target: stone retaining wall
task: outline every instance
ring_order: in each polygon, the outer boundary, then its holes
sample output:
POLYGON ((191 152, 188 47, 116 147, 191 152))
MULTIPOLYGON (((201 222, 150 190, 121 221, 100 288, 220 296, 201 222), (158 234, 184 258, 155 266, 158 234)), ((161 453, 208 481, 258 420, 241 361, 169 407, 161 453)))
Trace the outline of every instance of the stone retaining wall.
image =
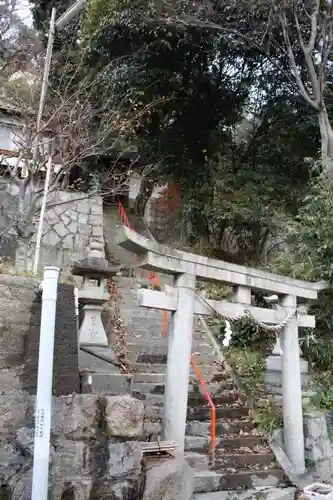
MULTIPOLYGON (((102 198, 98 196, 90 197, 83 193, 62 191, 51 193, 48 198, 43 230, 39 268, 41 272, 45 265, 55 265, 61 268, 67 275, 73 261, 84 257, 92 237, 104 243, 103 232, 103 205, 102 198)), ((18 239, 14 228, 10 229, 2 235, 0 247, 1 256, 9 258, 18 270, 31 271, 35 249, 38 217, 35 221, 35 232, 29 240, 18 239)), ((0 214, 0 233, 11 227, 17 215, 17 208, 18 198, 17 187, 11 184, 0 183, 0 206, 2 210, 0 214)))
MULTIPOLYGON (((0 425, 0 446, 12 433, 14 429, 25 423, 29 395, 36 395, 39 338, 41 309, 41 298, 38 292, 39 281, 28 278, 17 276, 0 275, 0 425)), ((79 382, 76 323, 73 292, 73 286, 59 284, 55 336, 54 381, 53 388, 54 394, 68 394, 79 391, 79 382)))
MULTIPOLYGON (((50 488, 49 498, 53 500, 69 499, 74 500, 92 500, 114 498, 121 500, 141 499, 145 483, 145 473, 142 467, 142 449, 137 439, 142 433, 144 408, 143 403, 128 396, 114 397, 78 394, 54 398, 52 411, 49 484, 50 488)), ((23 500, 31 497, 32 465, 34 441, 33 426, 33 411, 25 413, 25 421, 15 428, 2 447, 0 453, 0 493, 7 489, 8 499, 23 500)), ((34 398, 30 397, 28 403, 32 411, 34 407, 34 398)))
POLYGON ((305 442, 306 458, 308 462, 308 465, 313 474, 314 481, 327 482, 331 483, 333 479, 333 453, 332 444, 330 440, 327 427, 326 416, 320 412, 313 412, 304 415, 304 428, 305 442))

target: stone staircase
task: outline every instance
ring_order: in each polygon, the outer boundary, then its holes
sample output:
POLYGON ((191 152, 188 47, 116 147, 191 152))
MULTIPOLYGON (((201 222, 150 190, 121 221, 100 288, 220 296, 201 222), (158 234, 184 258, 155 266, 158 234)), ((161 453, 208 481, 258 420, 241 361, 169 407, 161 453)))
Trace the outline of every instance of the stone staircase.
MULTIPOLYGON (((192 368, 187 417, 186 441, 185 445, 186 459, 194 471, 195 489, 195 500, 219 500, 219 495, 228 490, 283 486, 287 483, 283 472, 275 462, 275 457, 255 427, 245 400, 219 363, 212 347, 206 341, 199 327, 194 332, 192 353, 216 405, 216 432, 217 438, 215 464, 210 461, 210 408, 201 393, 199 383, 192 368)), ((110 365, 101 360, 90 357, 90 374, 84 374, 82 382, 82 391, 114 393, 128 392, 145 401, 146 415, 142 440, 153 440, 162 435, 163 397, 167 355, 167 338, 162 336, 163 324, 163 313, 157 310, 138 308, 137 303, 137 291, 142 285, 141 281, 133 278, 117 277, 117 289, 120 296, 120 313, 128 333, 127 346, 131 370, 129 374, 110 373, 110 365)), ((170 278, 163 276, 163 283, 170 282, 170 278)))

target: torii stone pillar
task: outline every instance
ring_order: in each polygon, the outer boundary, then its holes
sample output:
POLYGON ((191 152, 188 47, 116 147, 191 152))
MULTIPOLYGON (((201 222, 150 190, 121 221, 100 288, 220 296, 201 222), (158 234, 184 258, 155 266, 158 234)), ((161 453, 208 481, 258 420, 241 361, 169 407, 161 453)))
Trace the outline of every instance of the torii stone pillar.
MULTIPOLYGON (((304 444, 303 421, 300 358, 299 340, 298 331, 298 320, 296 315, 295 315, 284 328, 281 334, 280 340, 282 349, 282 377, 283 399, 284 433, 284 444, 287 456, 292 464, 296 473, 302 475, 305 471, 305 457, 304 444)), ((289 309, 296 309, 297 305, 297 297, 290 295, 286 295, 282 301, 282 305, 289 309)))
POLYGON ((172 322, 168 338, 168 356, 165 389, 164 410, 164 439, 168 441, 173 441, 178 445, 180 453, 184 451, 189 383, 190 369, 190 361, 192 342, 192 335, 194 322, 195 286, 196 279, 194 275, 185 274, 175 277, 175 287, 178 287, 178 306, 176 311, 172 313, 172 322))
MULTIPOLYGON (((266 369, 276 376, 281 376, 283 407, 284 429, 284 445, 286 453, 296 473, 303 474, 305 470, 304 437, 303 428, 302 397, 302 382, 301 378, 302 374, 308 370, 308 363, 301 358, 301 351, 299 346, 298 323, 298 315, 295 314, 277 337, 275 345, 271 355, 266 360, 266 369)), ((274 310, 281 314, 281 322, 291 310, 297 310, 297 297, 290 295, 286 295, 279 301, 278 297, 272 302, 274 310)))

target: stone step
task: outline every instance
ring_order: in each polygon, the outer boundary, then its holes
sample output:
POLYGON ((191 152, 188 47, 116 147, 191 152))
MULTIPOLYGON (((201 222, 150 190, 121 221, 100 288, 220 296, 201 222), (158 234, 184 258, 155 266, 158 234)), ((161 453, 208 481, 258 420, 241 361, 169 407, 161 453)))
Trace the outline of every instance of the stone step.
MULTIPOLYGON (((157 373, 149 374, 136 374, 100 373, 96 372, 90 373, 85 372, 81 375, 82 387, 82 392, 87 393, 96 393, 103 392, 109 394, 113 394, 130 393, 135 392, 137 397, 143 396, 148 394, 163 395, 165 388, 164 381, 165 375, 157 373)), ((229 393, 225 396, 221 391, 221 386, 218 384, 210 384, 209 382, 205 385, 213 397, 218 390, 220 394, 217 397, 219 401, 232 402, 233 398, 229 393)), ((207 404, 202 396, 195 375, 191 375, 192 382, 189 386, 189 393, 197 393, 197 399, 200 404, 207 404)))
MULTIPOLYGON (((309 404, 311 400, 311 398, 317 394, 316 391, 310 391, 312 390, 307 391, 303 390, 302 393, 302 401, 305 406, 309 404)), ((283 407, 283 396, 279 394, 273 394, 272 396, 274 400, 276 405, 280 407, 283 407)))
MULTIPOLYGON (((213 396, 214 404, 230 404, 236 400, 237 396, 234 391, 227 391, 217 396, 213 396)), ((206 401, 204 397, 201 393, 191 392, 188 398, 188 406, 195 406, 199 405, 206 404, 206 401)), ((151 393, 146 395, 146 400, 149 404, 159 406, 163 406, 164 402, 164 395, 160 395, 151 393)), ((139 399, 143 399, 144 394, 138 393, 136 391, 136 386, 134 383, 133 390, 134 390, 133 395, 139 399)))
POLYGON ((153 383, 145 382, 134 382, 133 385, 133 391, 142 395, 150 394, 157 395, 161 395, 163 396, 165 390, 165 386, 164 383, 157 384, 153 383))
MULTIPOLYGON (((238 418, 249 415, 249 409, 246 407, 223 407, 225 406, 219 407, 219 405, 216 409, 216 419, 225 418, 238 418)), ((208 407, 196 408, 188 408, 187 415, 187 421, 193 421, 191 420, 202 421, 210 421, 211 415, 211 411, 209 405, 208 407)))
MULTIPOLYGON (((266 371, 264 377, 265 384, 269 386, 282 387, 282 373, 280 372, 274 372, 266 371)), ((302 386, 304 387, 308 385, 311 381, 311 378, 309 374, 303 373, 301 375, 302 386)))
POLYGON ((134 384, 149 383, 149 384, 164 385, 165 381, 165 374, 163 373, 141 373, 135 372, 130 374, 132 378, 134 384))
POLYGON ((198 471, 194 472, 194 493, 200 493, 215 492, 221 490, 234 490, 264 486, 272 486, 276 487, 285 483, 285 479, 284 472, 280 469, 270 469, 263 471, 240 471, 233 473, 226 473, 211 471, 198 471))
MULTIPOLYGON (((134 370, 129 373, 133 376, 133 380, 138 381, 163 383, 165 380, 165 371, 159 371, 161 372, 155 371, 154 372, 148 371, 143 372, 134 370)), ((207 366, 199 366, 200 372, 205 381, 211 380, 213 378, 216 368, 211 366, 205 367, 207 366)), ((193 368, 190 366, 190 375, 191 379, 197 380, 197 376, 193 368)), ((225 387, 223 384, 223 389, 225 387)))
POLYGON ((132 381, 130 376, 121 375, 117 374, 97 373, 83 373, 81 376, 81 393, 102 393, 116 395, 126 393, 131 393, 132 389, 132 381))
POLYGON ((131 365, 132 371, 135 373, 165 373, 167 364, 165 363, 160 363, 162 364, 156 363, 135 363, 131 365))
MULTIPOLYGON (((266 385, 266 389, 268 393, 272 395, 281 396, 283 395, 283 391, 282 386, 266 385)), ((316 391, 312 390, 308 388, 303 388, 302 393, 303 397, 307 397, 310 398, 316 395, 316 391)))
MULTIPOLYGON (((261 438, 252 436, 249 434, 254 431, 254 426, 253 422, 244 420, 237 420, 233 419, 228 421, 224 418, 223 421, 217 422, 216 429, 217 436, 221 436, 231 431, 235 437, 226 439, 219 437, 217 440, 217 447, 224 446, 227 451, 232 451, 240 447, 240 442, 250 448, 255 446, 261 442, 261 438)), ((186 451, 203 451, 207 452, 210 448, 210 438, 211 426, 210 422, 187 422, 186 451), (192 436, 191 432, 196 434, 192 436)), ((151 420, 148 412, 144 425, 144 441, 149 435, 162 436, 162 422, 161 418, 164 410, 161 408, 159 419, 151 420)))
MULTIPOLYGON (((216 407, 216 418, 219 419, 225 418, 230 419, 238 419, 244 416, 248 416, 249 412, 248 408, 242 407, 228 407, 225 406, 221 407, 216 407)), ((187 421, 189 422, 194 420, 199 421, 205 421, 210 422, 211 418, 211 411, 209 406, 206 408, 194 408, 188 407, 187 414, 187 421)), ((147 408, 146 418, 153 421, 161 419, 163 414, 163 407, 157 406, 151 406, 147 408)))
MULTIPOLYGON (((167 365, 166 363, 160 364, 140 363, 136 363, 131 366, 133 373, 166 373, 166 369, 167 365)), ((214 364, 203 364, 197 363, 201 373, 205 376, 208 375, 214 377, 215 373, 218 373, 219 367, 214 364)), ((193 368, 190 365, 190 372, 194 372, 193 368)))
MULTIPOLYGON (((237 419, 231 418, 233 419, 224 419, 221 421, 217 421, 216 426, 216 434, 220 436, 225 435, 232 436, 232 435, 236 436, 241 434, 241 438, 247 433, 251 433, 255 427, 253 422, 249 418, 237 419)), ((205 422, 199 421, 192 421, 187 423, 186 432, 188 436, 203 437, 209 436, 211 431, 211 426, 210 421, 205 422)))
POLYGON ((185 455, 185 459, 188 464, 192 469, 197 470, 201 470, 208 469, 209 467, 209 455, 207 454, 192 452, 186 452, 185 455))
MULTIPOLYGON (((214 492, 204 493, 195 494, 192 498, 191 500, 234 500, 234 492, 232 492, 232 497, 228 495, 230 495, 230 491, 218 491, 214 492)), ((250 499, 253 500, 253 498, 255 498, 254 494, 250 499)), ((238 494, 237 497, 238 499, 238 494)))
MULTIPOLYGON (((216 443, 216 450, 223 450, 228 453, 235 452, 241 448, 246 448, 252 450, 258 446, 262 446, 263 442, 261 437, 253 436, 244 436, 246 437, 232 438, 217 438, 216 443)), ((208 453, 211 445, 210 433, 206 436, 195 436, 187 435, 185 442, 185 450, 200 453, 208 453)))
MULTIPOLYGON (((132 343, 145 344, 152 343, 156 345, 168 346, 168 338, 162 335, 164 330, 162 317, 160 316, 161 312, 157 311, 154 316, 145 316, 136 312, 133 313, 133 307, 127 306, 129 307, 122 311, 122 317, 127 317, 131 315, 131 319, 124 323, 128 333, 127 337, 128 341, 132 343)), ((203 350, 203 354, 212 354, 216 357, 214 350, 210 343, 203 334, 195 334, 192 338, 192 349, 198 352, 198 348, 203 350)))
MULTIPOLYGON (((215 405, 231 404, 236 402, 239 398, 239 393, 235 390, 219 390, 219 394, 213 394, 212 398, 215 405)), ((191 393, 189 394, 188 401, 189 406, 198 406, 207 405, 207 402, 201 391, 191 393)))
MULTIPOLYGON (((81 370, 93 373, 104 373, 108 374, 113 373, 119 373, 119 369, 116 365, 106 361, 106 360, 97 357, 80 349, 79 352, 79 366, 80 370, 81 370)), ((111 361, 117 362, 117 357, 114 352, 110 349, 106 348, 100 348, 92 347, 90 351, 95 351, 96 353, 106 357, 111 361)))
MULTIPOLYGON (((147 343, 144 338, 141 343, 137 338, 135 342, 132 341, 127 343, 128 357, 130 362, 134 365, 138 363, 151 364, 166 364, 167 360, 167 340, 162 337, 158 343, 147 343)), ((209 365, 216 362, 216 356, 206 344, 198 344, 192 351, 193 353, 200 352, 200 357, 194 354, 196 362, 209 365)))
POLYGON ((237 470, 244 469, 258 470, 270 465, 274 460, 275 457, 273 453, 262 453, 258 454, 252 453, 238 453, 226 454, 224 451, 216 449, 216 454, 215 463, 213 467, 209 465, 210 462, 209 457, 209 453, 187 452, 185 455, 186 460, 191 467, 196 470, 203 470, 209 468, 213 470, 220 471, 232 468, 237 470))
MULTIPOLYGON (((292 487, 286 488, 264 487, 260 488, 255 488, 243 491, 237 491, 237 500, 252 500, 258 498, 262 500, 294 500, 296 492, 296 488, 292 487)), ((235 491, 222 490, 222 491, 195 494, 192 498, 192 500, 235 500, 235 491)))

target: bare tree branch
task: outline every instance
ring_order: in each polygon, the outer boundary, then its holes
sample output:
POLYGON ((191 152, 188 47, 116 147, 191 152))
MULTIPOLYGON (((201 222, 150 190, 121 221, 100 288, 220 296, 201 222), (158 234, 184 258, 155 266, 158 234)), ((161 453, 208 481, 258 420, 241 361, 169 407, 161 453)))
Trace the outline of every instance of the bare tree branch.
POLYGON ((287 52, 289 59, 292 71, 299 90, 300 94, 309 105, 316 110, 319 110, 319 104, 310 97, 301 78, 299 70, 296 63, 295 57, 290 38, 288 30, 288 24, 285 11, 281 12, 278 8, 276 4, 274 6, 275 12, 279 20, 282 30, 287 52))
POLYGON ((316 105, 320 106, 321 102, 321 95, 320 88, 316 71, 314 64, 313 57, 313 52, 317 36, 318 26, 319 0, 316 0, 316 7, 314 11, 311 16, 311 31, 310 40, 308 44, 306 45, 303 38, 300 25, 297 11, 294 6, 294 17, 296 28, 297 33, 301 48, 303 52, 314 96, 316 105))

